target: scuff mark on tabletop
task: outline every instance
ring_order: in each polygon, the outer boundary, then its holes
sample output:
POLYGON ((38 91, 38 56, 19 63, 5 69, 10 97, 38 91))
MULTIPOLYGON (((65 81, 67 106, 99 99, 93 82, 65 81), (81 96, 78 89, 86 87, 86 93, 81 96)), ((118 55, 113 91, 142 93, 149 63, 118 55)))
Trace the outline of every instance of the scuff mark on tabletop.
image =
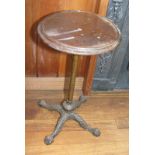
POLYGON ((57 40, 68 40, 75 39, 75 37, 66 37, 68 38, 63 38, 57 40))
POLYGON ((49 31, 47 29, 46 34, 48 36, 57 36, 69 34, 82 31, 82 29, 81 28, 77 28, 77 29, 69 31, 63 32, 53 31, 55 30, 49 31))

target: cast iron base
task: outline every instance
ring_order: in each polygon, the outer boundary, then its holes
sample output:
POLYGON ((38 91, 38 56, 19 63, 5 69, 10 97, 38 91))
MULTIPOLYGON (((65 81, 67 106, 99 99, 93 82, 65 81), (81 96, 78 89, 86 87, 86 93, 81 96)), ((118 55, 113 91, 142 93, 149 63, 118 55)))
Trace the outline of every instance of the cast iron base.
POLYGON ((81 105, 81 103, 82 103, 86 101, 86 97, 84 96, 80 96, 79 100, 77 101, 68 102, 70 101, 64 101, 63 104, 48 104, 43 100, 39 101, 38 104, 40 106, 49 110, 54 110, 60 113, 60 117, 54 130, 50 135, 45 137, 44 141, 47 145, 52 143, 54 140, 54 139, 59 133, 62 129, 63 125, 64 125, 65 121, 73 119, 71 120, 73 120, 77 121, 81 127, 87 130, 93 134, 93 135, 97 137, 100 136, 101 133, 99 129, 97 128, 93 128, 86 123, 83 119, 82 117, 72 111, 81 105))

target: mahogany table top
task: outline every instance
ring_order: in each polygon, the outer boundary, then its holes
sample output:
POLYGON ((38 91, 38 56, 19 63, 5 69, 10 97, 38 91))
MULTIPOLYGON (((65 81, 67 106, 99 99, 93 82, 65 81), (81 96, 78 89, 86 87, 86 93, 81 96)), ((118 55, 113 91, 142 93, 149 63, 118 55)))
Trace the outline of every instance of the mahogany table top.
POLYGON ((101 17, 93 13, 75 10, 68 10, 66 11, 62 11, 54 13, 51 14, 45 17, 39 22, 38 27, 38 31, 39 35, 43 41, 51 47, 59 51, 64 52, 71 54, 84 55, 93 55, 100 54, 113 50, 119 44, 120 38, 120 32, 116 25, 110 20, 105 17, 101 17))

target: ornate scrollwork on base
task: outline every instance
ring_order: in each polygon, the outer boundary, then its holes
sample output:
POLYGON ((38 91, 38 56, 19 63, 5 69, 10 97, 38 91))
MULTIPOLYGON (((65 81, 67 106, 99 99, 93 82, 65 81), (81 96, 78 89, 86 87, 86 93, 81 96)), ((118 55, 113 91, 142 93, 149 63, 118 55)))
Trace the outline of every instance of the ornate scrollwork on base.
POLYGON ((120 22, 123 16, 122 6, 123 2, 123 0, 112 0, 112 3, 110 7, 109 6, 109 11, 107 17, 112 20, 116 23, 120 22))
POLYGON ((38 102, 38 105, 42 107, 52 111, 52 110, 56 111, 60 113, 60 117, 57 123, 53 132, 49 135, 44 137, 44 143, 48 145, 52 143, 53 142, 55 137, 59 134, 63 127, 64 123, 68 120, 73 120, 79 123, 80 126, 91 133, 92 134, 97 137, 100 136, 101 133, 99 129, 97 128, 93 128, 89 125, 86 122, 82 117, 74 112, 72 111, 75 109, 79 107, 82 103, 86 101, 86 97, 84 96, 80 96, 79 100, 75 102, 74 100, 73 104, 72 106, 72 102, 70 102, 71 106, 70 105, 69 109, 65 100, 63 104, 53 104, 55 103, 49 104, 45 102, 47 101, 42 100, 38 102))
POLYGON ((111 60, 112 56, 112 54, 110 53, 106 53, 108 54, 101 55, 100 58, 99 66, 98 66, 100 73, 104 73, 102 72, 105 71, 107 66, 107 63, 111 60))

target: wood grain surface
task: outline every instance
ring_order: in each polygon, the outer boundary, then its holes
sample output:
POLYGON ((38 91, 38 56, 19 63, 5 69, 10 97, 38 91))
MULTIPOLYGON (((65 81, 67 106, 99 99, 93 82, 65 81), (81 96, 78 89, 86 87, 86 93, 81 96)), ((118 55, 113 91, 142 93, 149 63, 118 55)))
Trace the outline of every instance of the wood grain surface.
POLYGON ((77 10, 63 10, 65 11, 61 11, 54 13, 50 14, 42 19, 38 24, 37 31, 39 35, 39 36, 46 45, 59 51, 60 52, 64 52, 69 54, 82 55, 87 55, 87 56, 103 54, 103 53, 110 52, 115 49, 118 45, 120 41, 120 31, 118 28, 112 21, 105 17, 98 16, 97 14, 89 12, 77 10))
POLYGON ((62 131, 56 138, 53 144, 48 146, 43 143, 44 136, 49 134, 54 128, 56 122, 59 115, 57 112, 51 112, 45 109, 39 108, 36 103, 37 99, 43 98, 50 102, 54 102, 58 103, 63 100, 63 96, 60 97, 61 92, 53 92, 53 96, 51 91, 27 91, 26 94, 26 155, 89 155, 128 155, 128 92, 122 92, 98 93, 94 92, 89 96, 88 101, 75 111, 79 114, 92 126, 100 128, 101 132, 102 132, 101 136, 97 138, 93 136, 88 132, 79 127, 77 123, 73 121, 66 122, 62 131))

